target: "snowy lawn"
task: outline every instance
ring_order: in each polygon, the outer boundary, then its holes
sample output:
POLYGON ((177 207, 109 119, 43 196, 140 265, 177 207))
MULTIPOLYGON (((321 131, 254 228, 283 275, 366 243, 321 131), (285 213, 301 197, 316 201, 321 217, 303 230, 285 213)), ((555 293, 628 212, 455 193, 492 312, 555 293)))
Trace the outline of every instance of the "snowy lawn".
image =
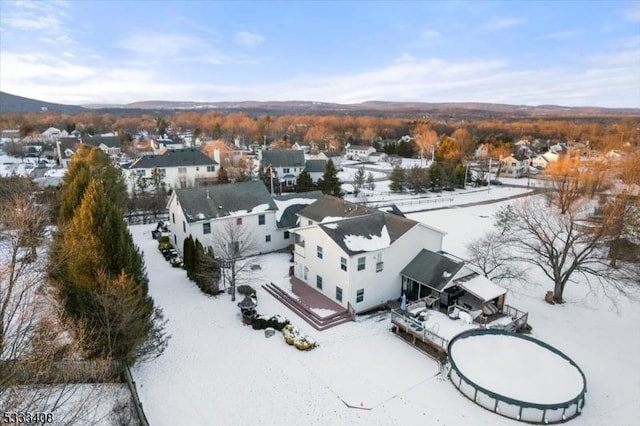
MULTIPOLYGON (((151 235, 152 225, 131 226, 134 238, 144 252, 150 279, 150 293, 165 313, 172 338, 165 353, 154 361, 136 368, 134 374, 147 417, 153 425, 189 424, 348 425, 514 425, 514 421, 489 412, 469 401, 447 380, 435 375, 439 367, 428 357, 391 334, 388 314, 374 315, 321 332, 316 331, 260 288, 260 283, 271 282, 288 289, 288 254, 271 254, 254 258, 262 269, 252 272, 251 283, 258 291, 258 312, 265 316, 281 314, 319 343, 319 347, 309 352, 300 352, 285 343, 280 333, 267 340, 263 333, 242 325, 238 309, 227 294, 214 298, 206 296, 187 280, 183 270, 170 267, 161 256, 151 235)), ((570 423, 577 425, 635 425, 637 402, 640 398, 640 375, 636 374, 640 363, 640 304, 618 297, 616 307, 600 293, 588 291, 578 285, 568 285, 565 295, 568 303, 553 307, 542 300, 551 284, 533 269, 526 285, 510 286, 506 303, 528 312, 533 336, 557 348, 575 361, 586 375, 588 392, 583 414, 570 423)), ((409 217, 447 231, 443 249, 465 257, 467 244, 491 228, 496 204, 409 214, 409 217)))

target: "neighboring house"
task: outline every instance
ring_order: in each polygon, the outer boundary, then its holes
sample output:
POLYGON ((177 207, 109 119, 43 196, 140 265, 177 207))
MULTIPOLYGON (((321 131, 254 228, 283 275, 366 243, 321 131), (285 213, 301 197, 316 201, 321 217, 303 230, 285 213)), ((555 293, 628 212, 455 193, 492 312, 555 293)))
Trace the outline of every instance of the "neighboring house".
POLYGON ((546 162, 551 163, 556 162, 560 159, 560 155, 554 151, 549 151, 541 155, 548 161, 546 162))
POLYGON ((368 161, 368 156, 376 152, 376 149, 370 146, 354 145, 349 145, 346 147, 346 151, 345 155, 348 160, 368 161))
POLYGON ((531 166, 541 170, 546 168, 549 164, 550 163, 548 159, 543 155, 538 155, 531 160, 531 166))
POLYGON ((240 239, 252 238, 250 244, 248 240, 238 242, 238 246, 251 247, 242 256, 264 253, 282 249, 294 243, 290 231, 297 226, 298 217, 296 213, 307 205, 316 201, 322 194, 318 191, 296 194, 290 194, 280 197, 271 197, 264 184, 259 181, 246 182, 217 185, 204 188, 178 189, 174 191, 169 200, 169 218, 172 242, 178 250, 182 250, 184 239, 191 235, 206 247, 212 247, 215 253, 218 242, 232 240, 236 237, 240 239))
POLYGON ((317 183, 319 179, 321 179, 324 173, 327 162, 326 160, 313 160, 309 159, 311 160, 306 160, 306 164, 305 168, 310 175, 312 179, 313 183, 317 183))
POLYGON ((331 159, 337 169, 339 169, 342 163, 343 157, 338 151, 332 150, 330 150, 323 153, 327 160, 331 159))
POLYGON ((376 152, 371 154, 370 154, 368 158, 368 161, 375 163, 386 162, 388 158, 387 154, 383 152, 376 152))
POLYGON ((68 133, 66 131, 62 131, 59 129, 52 127, 51 127, 42 132, 41 135, 43 140, 49 142, 54 142, 59 138, 68 136, 68 133))
POLYGON ((475 157, 478 158, 488 158, 489 156, 489 145, 487 144, 480 144, 475 151, 475 157))
POLYGON ((60 137, 56 142, 56 147, 58 162, 61 167, 67 168, 73 154, 74 154, 76 147, 81 141, 76 137, 60 137))
POLYGON ((263 176, 269 176, 271 169, 276 180, 284 187, 293 187, 296 183, 299 175, 305 167, 305 162, 303 150, 267 150, 262 152, 261 169, 263 176))
MULTIPOLYGON (((423 249, 438 251, 442 248, 443 232, 406 218, 378 211, 372 213, 299 228, 294 231, 295 238, 294 253, 294 275, 306 284, 346 308, 350 307, 356 312, 364 312, 380 306, 388 301, 400 298, 402 289, 401 272, 415 253, 423 249)), ((325 199, 320 199, 316 204, 322 204, 325 199)))
POLYGON ((524 156, 518 155, 511 155, 501 159, 501 176, 515 178, 519 178, 525 175, 528 171, 528 158, 524 156))
POLYGON ((111 157, 116 157, 121 154, 121 144, 118 136, 114 135, 98 135, 94 136, 88 135, 82 138, 82 143, 96 147, 100 148, 104 152, 111 157))
POLYGON ((128 166, 124 171, 129 190, 132 193, 138 179, 152 179, 154 169, 157 169, 168 189, 174 189, 192 187, 204 184, 213 183, 217 177, 218 163, 197 149, 190 148, 175 150, 165 150, 162 154, 142 156, 128 166))
POLYGON ((299 150, 303 151, 304 154, 309 154, 311 150, 311 145, 307 142, 297 142, 292 145, 292 149, 295 150, 299 150))

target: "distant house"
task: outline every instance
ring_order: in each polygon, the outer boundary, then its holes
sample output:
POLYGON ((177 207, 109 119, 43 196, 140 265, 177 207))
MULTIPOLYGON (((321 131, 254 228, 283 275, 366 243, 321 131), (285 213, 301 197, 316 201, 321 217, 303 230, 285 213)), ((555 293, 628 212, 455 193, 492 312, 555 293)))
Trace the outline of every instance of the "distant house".
POLYGON ((478 158, 488 158, 489 156, 489 145, 487 144, 480 144, 475 151, 475 157, 478 158))
POLYGON ((383 152, 376 152, 371 154, 368 157, 368 161, 375 163, 383 162, 387 161, 389 155, 383 152))
MULTIPOLYGON (((442 245, 443 232, 406 218, 378 211, 371 213, 294 229, 295 238, 294 253, 294 276, 305 284, 346 308, 350 307, 356 312, 363 312, 377 307, 390 300, 397 300, 401 295, 402 289, 401 272, 406 266, 408 258, 421 249, 440 250, 442 245)), ((322 199, 316 203, 323 203, 322 199)))
POLYGON ((519 178, 525 175, 528 171, 528 158, 524 156, 518 155, 510 155, 510 156, 500 159, 501 167, 501 175, 506 177, 519 178))
POLYGON ((121 154, 121 143, 119 138, 115 135, 97 135, 93 136, 87 135, 82 138, 82 143, 96 147, 100 148, 104 152, 111 157, 116 157, 121 154))
POLYGON ((543 155, 538 155, 531 159, 531 166, 541 170, 546 168, 550 163, 550 161, 543 155))
POLYGON ((81 141, 76 137, 60 137, 56 142, 56 147, 58 162, 61 167, 67 168, 70 161, 75 151, 76 147, 81 141))
POLYGON ((376 152, 376 149, 370 146, 354 145, 349 145, 346 147, 346 151, 345 155, 348 160, 368 161, 368 156, 376 152))
POLYGON ((170 227, 172 242, 178 250, 182 250, 184 239, 191 235, 206 247, 211 247, 215 250, 218 240, 226 240, 232 237, 252 239, 249 244, 241 244, 248 249, 244 256, 269 252, 282 249, 294 243, 289 231, 298 225, 297 212, 320 197, 320 191, 297 194, 290 194, 280 197, 271 197, 264 184, 258 181, 215 185, 204 188, 176 189, 172 194, 169 201, 170 227), (232 235, 228 234, 234 230, 238 230, 232 235))
POLYGON ((139 158, 124 169, 125 177, 130 192, 132 192, 139 179, 148 180, 152 178, 155 169, 162 178, 168 189, 174 189, 192 187, 205 184, 213 183, 217 177, 218 163, 197 149, 193 148, 188 148, 177 150, 165 150, 162 154, 152 155, 146 155, 139 158))
POLYGON ((277 179, 279 184, 285 187, 291 187, 295 186, 298 177, 306 165, 303 150, 266 150, 262 151, 261 168, 263 176, 270 176, 270 173, 273 173, 273 177, 277 179))
POLYGON ((349 202, 337 197, 328 195, 324 195, 315 203, 311 204, 303 209, 298 214, 300 217, 300 226, 307 226, 321 223, 359 216, 370 214, 378 212, 378 210, 349 202))
POLYGON ((304 154, 309 154, 312 148, 311 144, 307 142, 295 142, 292 146, 293 151, 294 150, 299 150, 303 151, 304 154))
POLYGON ((58 129, 54 127, 50 127, 40 134, 42 135, 41 136, 44 141, 50 142, 54 142, 59 138, 68 136, 67 132, 63 130, 58 129))
POLYGON ((319 179, 321 179, 324 173, 326 167, 327 161, 319 159, 313 160, 310 159, 306 161, 305 169, 310 175, 314 183, 317 183, 319 179))

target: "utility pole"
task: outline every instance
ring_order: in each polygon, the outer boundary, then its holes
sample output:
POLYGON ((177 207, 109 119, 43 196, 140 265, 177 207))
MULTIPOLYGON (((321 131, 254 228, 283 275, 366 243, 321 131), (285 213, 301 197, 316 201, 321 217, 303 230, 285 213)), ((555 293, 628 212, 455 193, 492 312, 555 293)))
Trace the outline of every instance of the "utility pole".
POLYGON ((270 185, 271 195, 273 198, 274 194, 274 190, 273 177, 273 168, 272 164, 269 164, 270 180, 270 185))
POLYGON ((466 189, 466 185, 468 177, 469 163, 468 161, 466 164, 465 172, 465 176, 464 179, 463 188, 466 189))

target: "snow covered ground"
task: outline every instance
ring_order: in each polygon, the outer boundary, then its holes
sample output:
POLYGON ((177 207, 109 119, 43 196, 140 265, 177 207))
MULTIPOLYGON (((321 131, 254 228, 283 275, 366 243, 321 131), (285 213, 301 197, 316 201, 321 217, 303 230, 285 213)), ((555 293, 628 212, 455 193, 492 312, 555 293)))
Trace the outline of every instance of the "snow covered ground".
MULTIPOLYGON (((270 338, 242 324, 237 306, 227 294, 212 298, 203 294, 186 278, 183 270, 173 268, 162 258, 151 235, 152 225, 131 226, 134 238, 144 252, 150 280, 150 293, 169 319, 168 332, 173 336, 166 351, 160 358, 136 368, 134 374, 147 417, 153 425, 191 424, 358 425, 506 425, 514 422, 485 410, 465 398, 445 379, 438 375, 438 365, 428 357, 397 338, 389 331, 390 320, 387 314, 372 315, 322 332, 316 331, 260 288, 260 283, 271 282, 287 288, 288 254, 272 254, 256 257, 252 262, 261 266, 250 279, 258 290, 258 313, 267 316, 280 313, 321 345, 310 352, 300 352, 285 343, 279 333, 270 338)), ((586 374, 588 391, 583 415, 571 422, 576 425, 635 425, 637 402, 640 398, 640 328, 640 305, 618 296, 616 305, 596 291, 590 292, 578 285, 567 285, 567 304, 552 307, 543 301, 544 292, 551 287, 538 272, 531 270, 528 284, 510 287, 506 302, 528 312, 533 336, 556 347, 574 360, 586 374)), ((498 203, 409 214, 413 218, 447 231, 443 249, 464 257, 466 244, 490 229, 498 203)))

